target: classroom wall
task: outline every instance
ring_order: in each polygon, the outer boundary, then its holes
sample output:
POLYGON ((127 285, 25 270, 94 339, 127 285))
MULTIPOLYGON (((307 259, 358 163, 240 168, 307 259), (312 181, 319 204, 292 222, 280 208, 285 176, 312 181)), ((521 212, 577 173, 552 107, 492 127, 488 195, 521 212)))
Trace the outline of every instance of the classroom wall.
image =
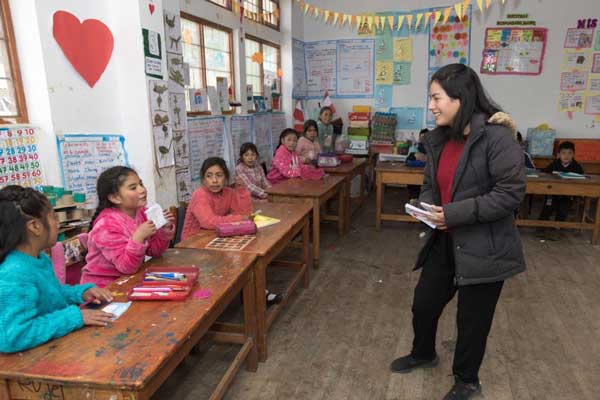
POLYGON ((140 4, 136 2, 115 0, 107 0, 95 2, 71 0, 36 1, 32 0, 11 0, 10 3, 28 110, 31 124, 42 128, 41 153, 45 177, 48 184, 60 185, 61 181, 56 143, 56 136, 68 133, 107 134, 120 134, 124 136, 130 163, 138 172, 146 184, 151 202, 155 199, 157 186, 154 181, 154 164, 149 107, 146 91, 143 51, 141 36, 140 4), (103 75, 93 88, 89 87, 68 62, 52 35, 52 16, 57 9, 69 11, 81 20, 93 18, 101 20, 110 28, 115 39, 112 57, 103 75))
MULTIPOLYGON (((593 116, 575 113, 572 120, 565 114, 557 111, 564 37, 568 27, 576 27, 577 20, 581 18, 600 18, 600 2, 596 0, 575 0, 565 1, 543 0, 533 1, 507 0, 503 7, 499 0, 493 0, 491 9, 482 16, 478 10, 473 10, 473 21, 471 35, 471 67, 479 71, 486 27, 496 26, 496 21, 505 19, 507 13, 528 13, 530 18, 537 21, 537 27, 548 27, 548 39, 542 75, 536 76, 499 76, 481 75, 482 81, 492 97, 507 111, 511 113, 517 122, 520 130, 524 132, 527 128, 546 123, 557 129, 559 137, 600 138, 600 123, 594 123, 593 116)), ((414 58, 411 72, 412 78, 411 84, 406 86, 395 86, 394 99, 394 106, 407 106, 426 107, 427 66, 427 53, 428 43, 426 34, 414 35, 414 58)), ((391 0, 380 0, 368 3, 356 0, 313 0, 310 4, 341 12, 355 14, 370 12, 399 11, 451 5, 457 1, 429 0, 425 2, 417 0, 406 0, 402 2, 391 0)), ((293 37, 306 41, 357 38, 356 32, 347 28, 339 29, 317 21, 312 17, 303 16, 303 33, 293 37)), ((372 99, 334 99, 334 104, 347 125, 347 113, 354 104, 372 104, 372 99)), ((308 113, 316 106, 316 101, 308 101, 308 113)), ((297 13, 299 6, 293 5, 297 13)))

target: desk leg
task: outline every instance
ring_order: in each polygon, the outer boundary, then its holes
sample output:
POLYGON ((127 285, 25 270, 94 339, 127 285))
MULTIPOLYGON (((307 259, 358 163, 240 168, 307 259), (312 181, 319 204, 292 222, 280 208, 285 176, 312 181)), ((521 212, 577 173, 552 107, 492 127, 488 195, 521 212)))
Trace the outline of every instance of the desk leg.
POLYGON ((309 277, 310 259, 309 261, 310 253, 310 239, 309 220, 307 219, 304 224, 302 230, 302 239, 303 257, 303 261, 307 266, 305 271, 303 283, 304 288, 309 288, 309 277))
POLYGON ((599 243, 600 235, 600 196, 597 200, 596 210, 592 240, 592 244, 596 245, 597 244, 599 243))
POLYGON ((344 235, 350 231, 351 207, 350 202, 351 182, 351 178, 346 178, 344 185, 344 192, 343 196, 344 206, 344 210, 343 223, 341 224, 341 228, 340 235, 344 235))
POLYGON ((361 170, 360 188, 359 203, 359 207, 363 207, 362 206, 364 202, 365 193, 366 185, 366 172, 365 170, 361 170))
POLYGON ((383 184, 381 181, 381 177, 379 173, 377 173, 377 179, 376 186, 377 184, 376 201, 376 230, 380 232, 381 224, 381 216, 383 205, 383 184))
POLYGON ((319 267, 320 245, 320 203, 319 199, 314 198, 313 201, 313 257, 314 261, 313 262, 313 266, 315 269, 319 267))
POLYGON ((255 275, 252 273, 249 280, 245 285, 243 289, 244 308, 244 328, 246 337, 252 338, 253 342, 252 348, 247 357, 246 369, 253 372, 257 370, 258 364, 257 333, 257 322, 256 318, 257 316, 256 312, 257 308, 255 290, 255 275))
POLYGON ((266 267, 261 256, 256 260, 254 272, 255 287, 256 321, 258 358, 260 362, 265 362, 267 358, 267 341, 266 337, 267 333, 266 320, 266 298, 265 294, 266 286, 266 267))

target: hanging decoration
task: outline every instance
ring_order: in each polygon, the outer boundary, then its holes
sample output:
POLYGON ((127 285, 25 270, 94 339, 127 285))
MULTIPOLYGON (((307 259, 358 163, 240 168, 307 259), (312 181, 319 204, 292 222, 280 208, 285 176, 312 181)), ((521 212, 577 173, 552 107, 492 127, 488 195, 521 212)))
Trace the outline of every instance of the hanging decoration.
POLYGON ((252 53, 251 60, 254 62, 258 64, 262 64, 264 61, 264 55, 260 52, 255 52, 253 55, 252 53))
POLYGON ((87 19, 82 22, 74 15, 66 11, 56 11, 53 16, 53 36, 66 57, 73 67, 88 84, 92 89, 105 70, 110 60, 114 45, 114 38, 109 28, 102 22, 96 19, 87 19))
MULTIPOLYGON (((314 17, 318 21, 340 28, 347 26, 351 29, 357 29, 360 35, 370 34, 386 30, 386 27, 393 31, 395 30, 400 31, 404 23, 406 23, 409 31, 413 31, 424 32, 430 23, 433 28, 440 22, 447 23, 451 13, 454 11, 460 21, 466 15, 470 5, 476 3, 479 11, 483 14, 491 7, 493 0, 469 0, 462 0, 447 7, 436 8, 407 11, 400 15, 389 15, 383 16, 371 15, 364 13, 360 15, 353 15, 338 11, 320 8, 303 0, 293 0, 293 2, 299 6, 301 11, 306 15, 314 17)), ((505 0, 495 0, 503 5, 505 4, 505 0)), ((236 0, 233 0, 235 5, 236 0)))

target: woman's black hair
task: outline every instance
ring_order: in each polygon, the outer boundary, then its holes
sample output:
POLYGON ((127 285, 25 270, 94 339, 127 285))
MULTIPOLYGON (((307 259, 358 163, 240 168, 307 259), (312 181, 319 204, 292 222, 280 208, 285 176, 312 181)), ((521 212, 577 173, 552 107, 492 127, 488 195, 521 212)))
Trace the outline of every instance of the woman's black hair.
POLYGON ((316 131, 318 137, 318 125, 316 121, 311 119, 310 119, 306 121, 305 122, 303 127, 304 129, 303 131, 305 135, 309 128, 313 127, 316 131))
POLYGON ((10 185, 0 190, 0 263, 3 262, 7 254, 23 243, 27 242, 27 230, 26 225, 27 221, 35 218, 39 219, 45 228, 48 229, 47 214, 53 209, 48 200, 42 193, 31 188, 27 188, 16 185, 10 185))
POLYGON ((488 119, 495 113, 502 110, 493 100, 490 99, 482 85, 478 76, 474 70, 468 66, 461 64, 449 64, 436 71, 431 78, 430 84, 435 81, 441 86, 449 97, 460 101, 460 106, 458 111, 451 126, 447 127, 446 130, 451 138, 455 140, 464 140, 464 129, 471 121, 474 114, 481 113, 488 119))
POLYGON ((424 128, 420 130, 419 135, 426 133, 430 131, 428 128, 424 128))
POLYGON ((281 133, 279 139, 279 143, 276 149, 278 149, 282 144, 284 138, 289 135, 294 135, 298 138, 298 134, 294 129, 290 128, 285 128, 281 133))
POLYGON ((92 229, 96 219, 103 210, 107 208, 113 207, 113 203, 111 203, 108 197, 111 195, 117 194, 120 188, 130 174, 137 174, 136 171, 131 168, 124 166, 114 166, 102 172, 98 178, 96 186, 96 190, 98 199, 98 205, 94 214, 90 222, 89 229, 90 231, 92 229))
POLYGON ((218 157, 210 157, 205 160, 202 165, 201 170, 201 177, 200 175, 201 180, 204 180, 204 177, 208 169, 214 166, 218 166, 222 169, 227 181, 229 181, 230 173, 229 175, 229 170, 225 162, 222 158, 218 157))
POLYGON ((251 142, 246 142, 241 145, 239 155, 239 159, 237 163, 242 162, 242 158, 245 153, 249 151, 251 151, 255 153, 257 158, 259 157, 259 153, 257 148, 255 144, 251 142))

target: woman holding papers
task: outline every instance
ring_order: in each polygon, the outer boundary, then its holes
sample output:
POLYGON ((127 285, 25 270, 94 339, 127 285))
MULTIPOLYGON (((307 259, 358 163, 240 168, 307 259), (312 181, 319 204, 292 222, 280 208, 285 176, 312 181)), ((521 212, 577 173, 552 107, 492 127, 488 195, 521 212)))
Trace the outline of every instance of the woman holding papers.
POLYGON ((438 320, 445 306, 458 293, 457 327, 458 332, 453 364, 455 383, 443 400, 469 399, 481 392, 478 373, 485 351, 486 343, 504 280, 525 270, 525 265, 520 237, 514 222, 514 212, 524 197, 526 185, 522 151, 510 129, 503 125, 492 124, 487 120, 500 109, 487 96, 476 73, 470 67, 460 64, 452 64, 439 69, 431 78, 429 108, 436 119, 436 128, 424 137, 427 160, 423 185, 419 199, 429 211, 426 217, 434 227, 417 260, 416 269, 423 268, 415 290, 412 309, 414 337, 410 354, 393 361, 390 367, 393 372, 407 373, 417 368, 433 368, 439 361, 435 347, 438 320))

